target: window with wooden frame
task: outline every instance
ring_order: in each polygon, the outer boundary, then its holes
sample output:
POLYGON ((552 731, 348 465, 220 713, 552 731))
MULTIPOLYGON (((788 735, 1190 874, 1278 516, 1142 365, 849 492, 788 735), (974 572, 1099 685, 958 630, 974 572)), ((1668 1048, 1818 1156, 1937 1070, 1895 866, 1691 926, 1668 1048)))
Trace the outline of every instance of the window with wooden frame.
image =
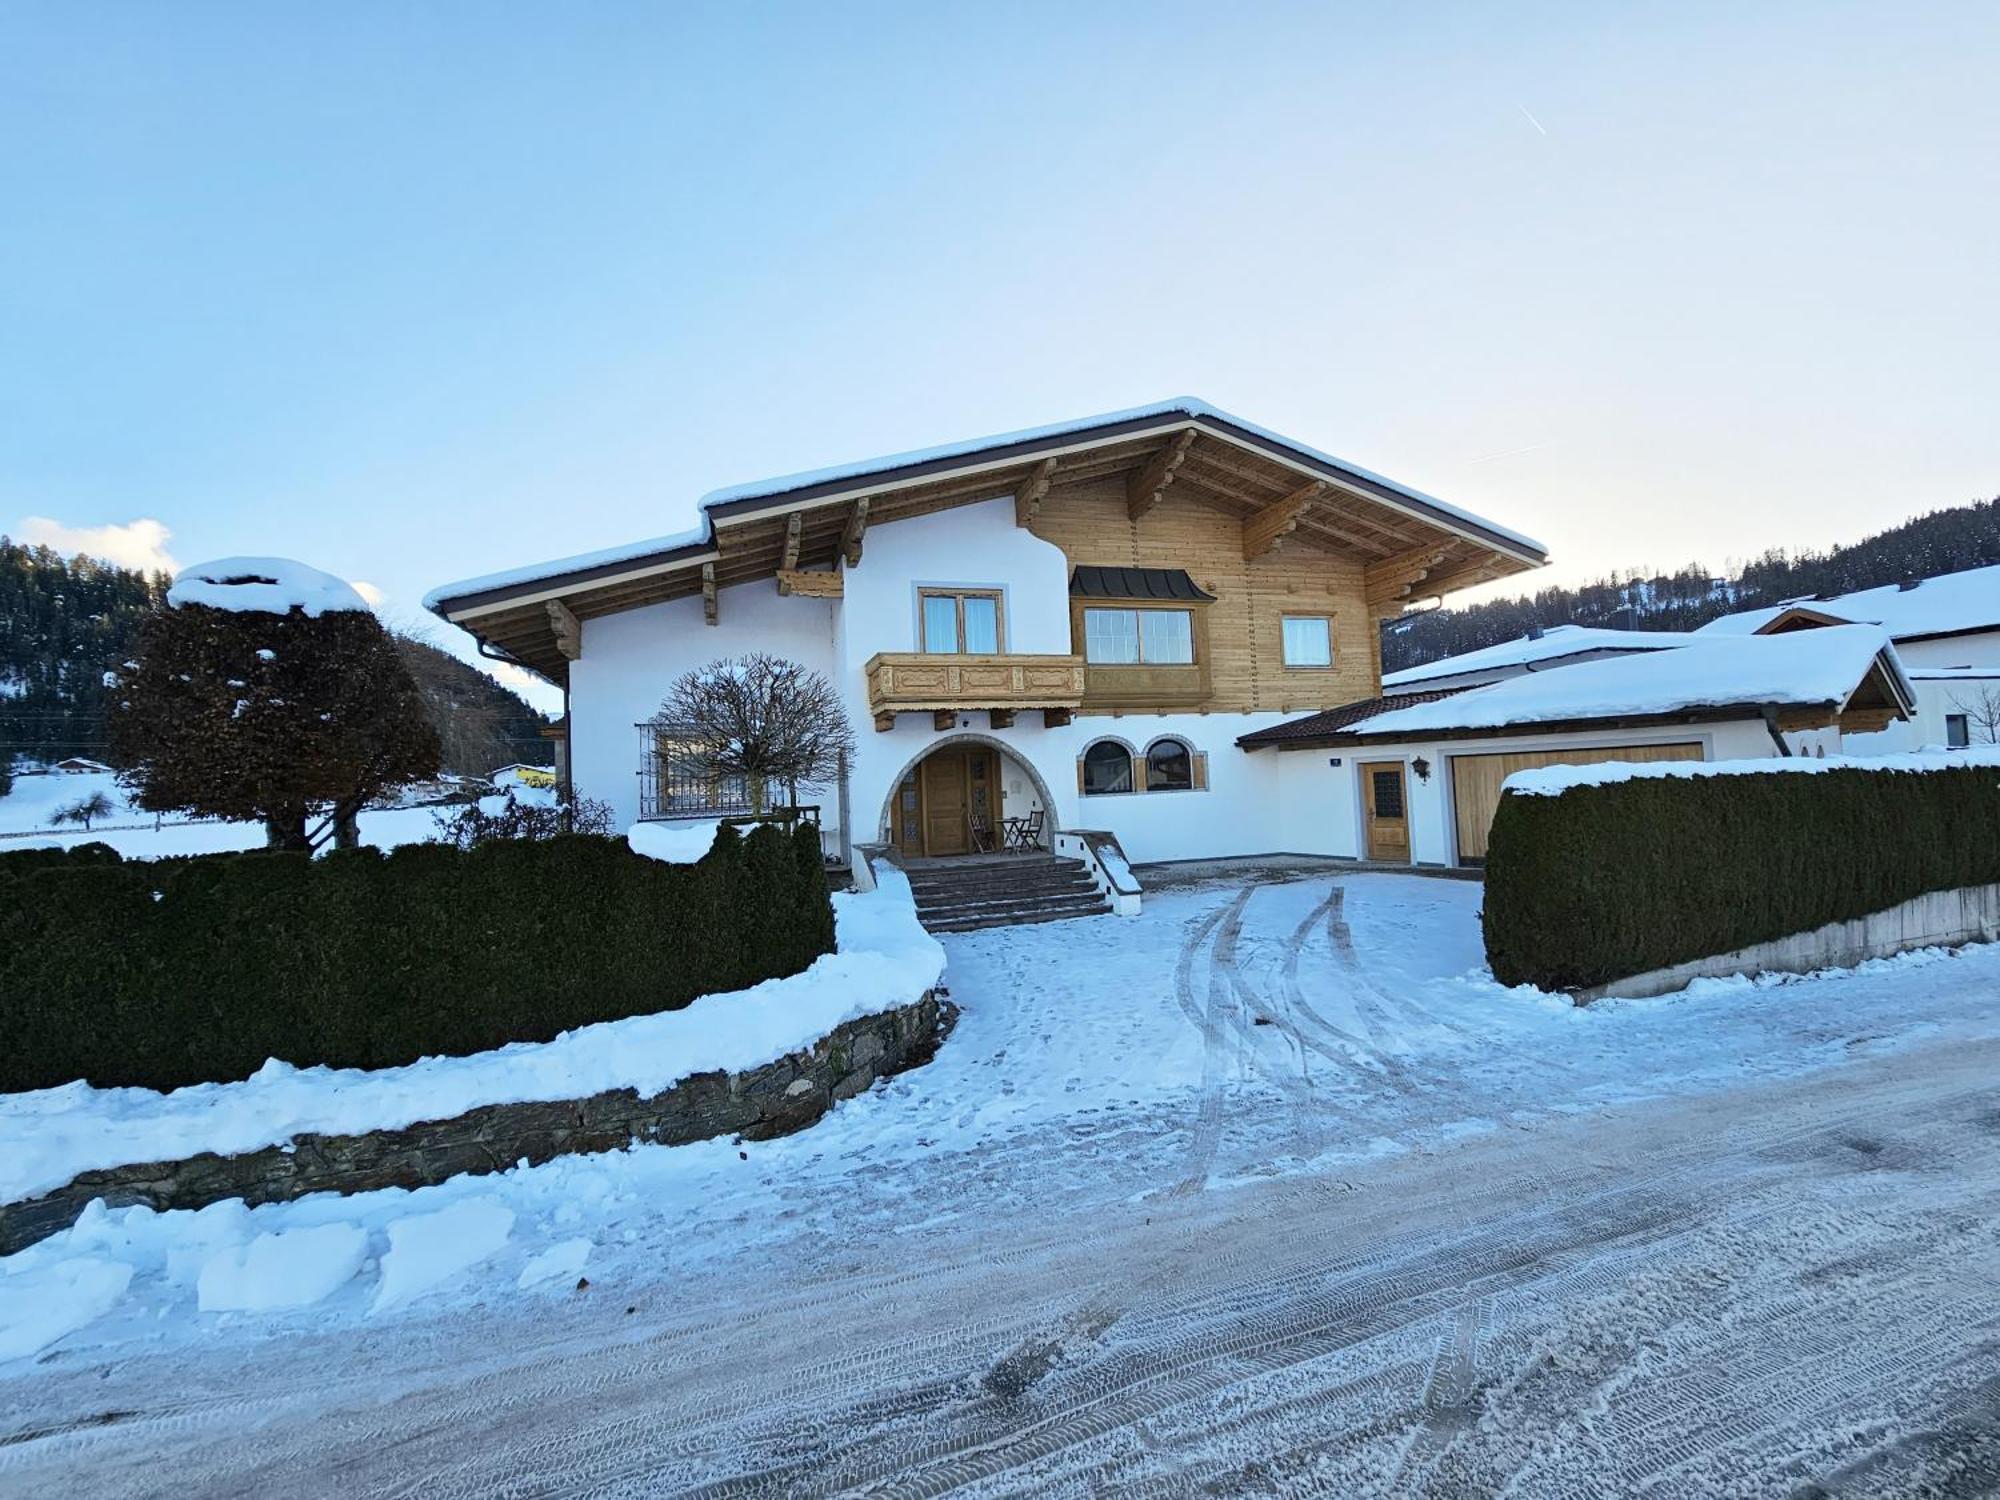
POLYGON ((1196 661, 1193 615, 1189 609, 1085 606, 1083 613, 1085 662, 1094 665, 1193 665, 1196 661))
POLYGON ((1079 792, 1085 795, 1109 795, 1130 793, 1135 790, 1134 759, 1131 749, 1119 740, 1099 740, 1088 747, 1078 761, 1079 792))
POLYGON ((1326 615, 1302 615, 1286 614, 1281 618, 1283 663, 1287 669, 1327 669, 1334 665, 1332 618, 1326 615))
POLYGON ((1001 591, 995 590, 919 589, 919 647, 926 654, 1000 654, 1004 649, 1004 626, 1001 591))

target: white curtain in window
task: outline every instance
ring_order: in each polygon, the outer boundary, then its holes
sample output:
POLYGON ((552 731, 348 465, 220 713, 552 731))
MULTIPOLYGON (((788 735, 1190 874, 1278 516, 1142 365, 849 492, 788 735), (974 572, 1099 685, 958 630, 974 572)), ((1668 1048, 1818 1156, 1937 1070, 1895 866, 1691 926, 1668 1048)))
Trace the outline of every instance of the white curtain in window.
POLYGON ((1138 612, 1130 610, 1085 609, 1086 660, 1098 664, 1130 664, 1139 661, 1138 612))
POLYGON ((995 653, 999 652, 998 601, 990 597, 966 596, 963 601, 964 621, 964 650, 969 653, 995 653))
POLYGON ((1330 666, 1332 662, 1329 622, 1325 617, 1288 617, 1283 620, 1283 651, 1285 664, 1292 666, 1317 667, 1330 666))
POLYGON ((1149 610, 1140 612, 1143 634, 1142 659, 1149 664, 1190 664, 1194 661, 1190 612, 1175 610, 1149 610))
POLYGON ((957 623, 957 599, 948 595, 926 595, 923 599, 923 643, 925 651, 931 653, 956 653, 959 649, 957 623))

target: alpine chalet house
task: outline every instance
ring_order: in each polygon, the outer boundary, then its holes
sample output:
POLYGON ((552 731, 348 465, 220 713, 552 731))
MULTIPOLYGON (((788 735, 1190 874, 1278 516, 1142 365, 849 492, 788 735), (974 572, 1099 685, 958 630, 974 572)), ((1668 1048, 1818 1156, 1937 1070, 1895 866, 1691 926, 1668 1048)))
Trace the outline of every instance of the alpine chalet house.
POLYGON ((1081 831, 1110 833, 1132 861, 1291 852, 1361 856, 1354 773, 1317 756, 1247 754, 1237 740, 1299 716, 1380 695, 1379 621, 1422 599, 1543 565, 1545 548, 1513 531, 1188 398, 1060 425, 727 489, 705 496, 693 531, 445 586, 425 601, 437 615, 474 633, 488 653, 529 667, 567 690, 569 772, 577 792, 609 802, 623 820, 701 816, 729 806, 728 789, 701 788, 675 766, 673 726, 657 721, 662 696, 677 674, 720 657, 770 651, 822 671, 843 693, 863 744, 843 786, 820 795, 831 850, 879 842, 912 861, 1033 847, 1081 856, 1104 889, 1120 863, 1081 831))

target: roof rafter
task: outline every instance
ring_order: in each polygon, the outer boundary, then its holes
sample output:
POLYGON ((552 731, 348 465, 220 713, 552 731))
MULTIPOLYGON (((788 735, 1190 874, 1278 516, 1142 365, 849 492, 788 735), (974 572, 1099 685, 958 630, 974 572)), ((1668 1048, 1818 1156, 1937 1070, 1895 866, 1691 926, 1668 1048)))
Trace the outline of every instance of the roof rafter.
POLYGON ((867 527, 870 508, 870 497, 862 496, 855 500, 842 533, 840 549, 847 566, 851 568, 859 565, 862 556, 864 535, 867 527))
POLYGON ((1016 525, 1025 528, 1036 517, 1053 481, 1059 461, 1051 456, 1043 460, 1021 481, 1014 494, 1016 525))
POLYGON ((1304 484, 1287 495, 1262 507, 1245 518, 1242 523, 1242 553, 1247 562, 1274 550, 1296 528, 1305 509, 1327 489, 1326 481, 1315 480, 1304 484))
POLYGON ((1127 506, 1129 519, 1137 521, 1157 506, 1185 459, 1197 435, 1197 430, 1191 426, 1182 429, 1140 470, 1131 476, 1127 485, 1127 506))

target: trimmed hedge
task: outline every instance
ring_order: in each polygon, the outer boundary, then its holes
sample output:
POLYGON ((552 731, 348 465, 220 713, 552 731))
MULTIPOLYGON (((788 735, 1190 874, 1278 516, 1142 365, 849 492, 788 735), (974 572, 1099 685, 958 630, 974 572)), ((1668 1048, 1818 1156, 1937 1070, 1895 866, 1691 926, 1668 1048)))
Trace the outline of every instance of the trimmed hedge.
POLYGON ((1583 988, 1875 913, 1927 892, 2000 882, 2000 769, 1969 766, 1923 771, 1845 769, 1645 778, 1574 787, 1556 796, 1503 794, 1488 843, 1483 919, 1488 961, 1500 982, 1558 990, 1583 988))
POLYGON ((833 918, 817 829, 759 825, 746 836, 727 825, 700 863, 675 866, 635 855, 623 840, 585 835, 488 843, 464 852, 436 843, 337 852, 324 857, 264 852, 129 863, 101 844, 0 854, 0 1093, 83 1080, 101 1086, 171 1087, 246 1077, 273 1056, 291 1064, 376 1068, 548 1038, 580 1025, 683 1007, 696 997, 798 972, 834 947, 833 918))

